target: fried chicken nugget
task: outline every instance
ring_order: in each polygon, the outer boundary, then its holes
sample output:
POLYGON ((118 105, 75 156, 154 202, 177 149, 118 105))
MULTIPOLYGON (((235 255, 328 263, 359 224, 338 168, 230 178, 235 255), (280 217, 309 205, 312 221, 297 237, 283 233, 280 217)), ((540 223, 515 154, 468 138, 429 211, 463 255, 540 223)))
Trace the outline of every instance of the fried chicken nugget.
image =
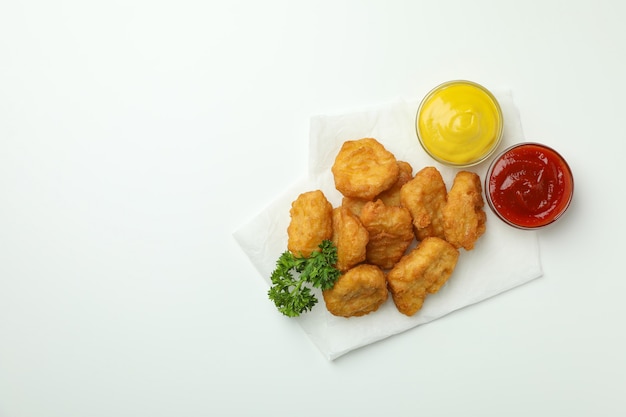
POLYGON ((369 240, 366 250, 366 258, 369 263, 376 265, 384 269, 390 269, 404 254, 414 239, 412 224, 412 220, 409 212, 406 208, 394 206, 387 206, 380 200, 366 203, 361 212, 360 220, 367 230, 369 235, 369 240))
POLYGON ((366 246, 369 240, 369 234, 357 216, 352 213, 347 207, 338 207, 333 210, 332 216, 333 234, 332 240, 335 244, 337 248, 337 258, 336 268, 341 271, 345 271, 366 259, 366 246))
POLYGON ((445 238, 443 227, 443 218, 442 211, 447 199, 447 193, 446 186, 440 172, 434 167, 425 167, 416 173, 414 177, 401 188, 400 197, 402 206, 408 209, 412 217, 416 236, 418 240, 422 240, 428 237, 433 237, 445 238))
POLYGON ((397 180, 389 189, 384 191, 378 195, 372 200, 348 197, 343 197, 342 202, 342 206, 347 207, 355 215, 359 216, 364 205, 368 202, 380 199, 388 206, 401 206, 400 191, 403 185, 413 178, 413 173, 412 175, 413 168, 409 163, 402 161, 397 161, 399 172, 397 180))
POLYGON ((364 138, 344 142, 336 157, 332 169, 336 189, 345 196, 370 200, 393 185, 398 178, 399 170, 395 156, 374 138, 364 138))
POLYGON ((374 265, 366 264, 361 264, 349 270, 340 276, 332 289, 323 291, 323 297, 328 310, 332 315, 345 317, 362 316, 375 311, 388 299, 388 290, 384 274, 382 270, 374 265))
POLYGON ((399 174, 397 179, 390 189, 384 191, 378 195, 375 199, 380 199, 388 206, 400 206, 401 204, 400 193, 401 187, 413 178, 413 170, 412 166, 408 163, 404 161, 398 161, 399 174))
POLYGON ((292 203, 290 211, 291 220, 287 230, 288 234, 288 250, 297 256, 309 257, 313 251, 319 251, 319 246, 323 240, 332 239, 332 214, 333 208, 321 190, 316 190, 300 194, 292 203))
POLYGON ((421 241, 418 246, 406 255, 388 272, 387 277, 388 286, 397 309, 403 314, 411 316, 421 309, 428 293, 435 293, 445 284, 455 268, 460 252, 452 245, 441 238, 429 237, 421 241))
POLYGON ((354 215, 359 216, 362 210, 363 206, 367 203, 373 200, 368 200, 356 198, 347 197, 343 197, 342 202, 342 206, 350 210, 354 215))
POLYGON ((443 209, 443 223, 445 239, 457 248, 462 247, 467 250, 472 250, 476 241, 486 230, 486 215, 484 209, 484 201, 482 195, 482 189, 480 178, 477 174, 466 171, 459 171, 455 177, 454 182, 448 194, 447 202, 443 209))

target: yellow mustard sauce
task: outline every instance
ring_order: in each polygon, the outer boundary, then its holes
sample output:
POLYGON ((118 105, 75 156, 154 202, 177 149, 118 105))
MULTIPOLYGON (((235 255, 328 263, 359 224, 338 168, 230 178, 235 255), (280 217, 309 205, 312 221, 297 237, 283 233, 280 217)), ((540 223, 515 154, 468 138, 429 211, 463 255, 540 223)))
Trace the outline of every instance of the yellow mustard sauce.
POLYGON ((500 141, 502 130, 502 114, 498 103, 494 96, 480 85, 467 81, 452 81, 441 85, 430 92, 421 103, 417 116, 417 133, 422 145, 431 156, 441 162, 457 165, 470 165, 480 162, 490 155, 500 141))

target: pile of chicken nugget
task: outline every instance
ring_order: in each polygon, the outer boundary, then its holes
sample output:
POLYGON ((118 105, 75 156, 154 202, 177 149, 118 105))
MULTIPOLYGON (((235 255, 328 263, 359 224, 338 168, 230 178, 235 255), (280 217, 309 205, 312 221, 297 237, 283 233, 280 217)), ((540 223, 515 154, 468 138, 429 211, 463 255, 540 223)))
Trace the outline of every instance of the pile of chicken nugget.
POLYGON ((439 171, 434 166, 425 167, 413 174, 413 168, 408 162, 400 161, 377 140, 371 137, 344 142, 332 166, 335 188, 344 196, 340 206, 334 208, 321 190, 303 192, 291 205, 288 232, 288 250, 295 254, 307 257, 327 238, 338 247, 336 268, 343 272, 332 289, 322 291, 327 310, 335 316, 349 317, 366 315, 375 311, 391 296, 398 311, 408 316, 416 314, 422 307, 427 295, 438 292, 453 274, 461 249, 469 251, 486 229, 486 217, 480 179, 477 174, 467 171, 458 171, 449 192, 439 171))

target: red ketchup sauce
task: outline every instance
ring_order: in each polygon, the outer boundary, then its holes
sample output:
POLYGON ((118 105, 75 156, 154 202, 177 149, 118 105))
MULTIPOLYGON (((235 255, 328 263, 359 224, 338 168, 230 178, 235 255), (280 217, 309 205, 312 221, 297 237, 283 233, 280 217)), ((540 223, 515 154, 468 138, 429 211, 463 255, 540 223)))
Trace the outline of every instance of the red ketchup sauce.
POLYGON ((533 229, 547 225, 557 220, 565 211, 569 205, 573 194, 573 177, 567 162, 554 150, 544 145, 533 143, 521 143, 506 150, 492 162, 485 180, 486 195, 488 203, 495 213, 504 221, 516 227, 526 229, 533 229))

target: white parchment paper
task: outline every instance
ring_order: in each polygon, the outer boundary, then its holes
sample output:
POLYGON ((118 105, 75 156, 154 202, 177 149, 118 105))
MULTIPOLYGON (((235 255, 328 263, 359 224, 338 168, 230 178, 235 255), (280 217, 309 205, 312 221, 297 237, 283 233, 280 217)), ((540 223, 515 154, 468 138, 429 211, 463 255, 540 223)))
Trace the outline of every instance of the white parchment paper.
MULTIPOLYGON (((332 360, 355 349, 429 322, 461 308, 478 302, 542 276, 537 236, 535 232, 518 230, 504 224, 485 206, 487 214, 487 230, 471 252, 462 250, 455 271, 444 287, 437 293, 428 296, 422 309, 411 318, 399 313, 390 297, 378 311, 362 317, 348 318, 335 317, 326 311, 320 292, 316 292, 319 301, 312 311, 295 318, 312 341, 328 359, 332 360)), ((277 198, 273 203, 234 233, 234 237, 259 273, 259 279, 263 279, 270 285, 270 275, 280 254, 286 250, 290 204, 300 193, 320 188, 335 207, 341 204, 341 194, 335 189, 331 169, 336 155, 344 141, 366 137, 376 138, 399 159, 411 163, 414 173, 425 166, 434 166, 439 169, 449 189, 458 169, 440 165, 426 154, 419 145, 414 128, 415 113, 419 104, 418 100, 399 100, 370 109, 343 114, 314 116, 311 120, 310 133, 310 155, 308 177, 303 179, 277 198)), ((505 122, 503 139, 499 150, 524 140, 519 114, 509 91, 493 91, 501 106, 505 122)), ((490 160, 470 169, 479 174, 483 180, 490 160)))

